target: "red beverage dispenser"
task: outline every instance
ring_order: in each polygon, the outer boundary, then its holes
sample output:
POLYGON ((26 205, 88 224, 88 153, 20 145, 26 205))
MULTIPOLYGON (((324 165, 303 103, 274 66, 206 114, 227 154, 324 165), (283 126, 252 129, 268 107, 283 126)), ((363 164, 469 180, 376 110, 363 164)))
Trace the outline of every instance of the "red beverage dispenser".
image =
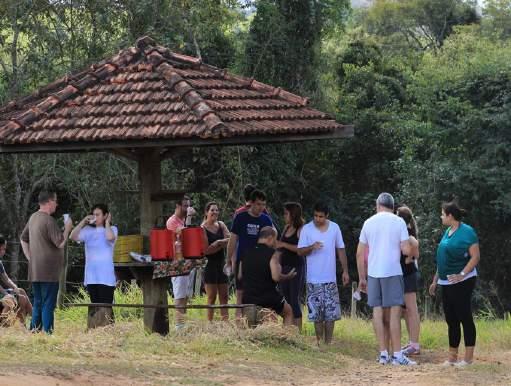
POLYGON ((199 259, 203 258, 205 254, 204 233, 204 229, 201 227, 188 227, 183 229, 181 235, 182 245, 183 257, 187 259, 199 259))
POLYGON ((150 232, 150 254, 153 260, 172 260, 174 257, 174 253, 175 233, 165 228, 165 222, 162 223, 157 221, 157 223, 154 228, 150 232))

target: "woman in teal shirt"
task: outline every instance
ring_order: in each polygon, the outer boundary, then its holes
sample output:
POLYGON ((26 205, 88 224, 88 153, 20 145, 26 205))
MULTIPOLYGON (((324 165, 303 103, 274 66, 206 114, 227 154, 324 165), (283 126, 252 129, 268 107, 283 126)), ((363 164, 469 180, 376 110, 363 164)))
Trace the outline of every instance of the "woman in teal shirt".
POLYGON ((448 227, 439 244, 436 258, 437 270, 429 289, 430 294, 434 297, 437 284, 442 286, 442 299, 445 318, 448 325, 449 345, 449 358, 445 363, 449 365, 464 366, 472 364, 476 338, 476 329, 473 319, 471 304, 472 295, 475 285, 477 273, 476 266, 480 259, 480 255, 478 238, 473 228, 461 221, 463 212, 455 202, 442 204, 442 224, 448 227), (463 327, 465 350, 464 360, 458 362, 458 349, 461 339, 461 324, 463 327))

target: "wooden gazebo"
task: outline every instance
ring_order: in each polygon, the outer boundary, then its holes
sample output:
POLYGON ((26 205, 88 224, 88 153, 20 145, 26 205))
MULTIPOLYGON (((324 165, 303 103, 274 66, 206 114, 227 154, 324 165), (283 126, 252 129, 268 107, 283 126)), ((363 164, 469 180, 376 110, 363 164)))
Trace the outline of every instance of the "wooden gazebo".
POLYGON ((326 114, 308 107, 305 98, 251 79, 240 77, 203 63, 199 59, 172 52, 156 43, 148 36, 137 40, 135 46, 121 51, 115 56, 102 61, 83 71, 68 75, 38 90, 30 95, 0 107, 0 153, 108 151, 138 161, 141 192, 141 233, 147 236, 156 216, 161 213, 161 201, 172 198, 172 192, 161 192, 161 160, 170 156, 179 147, 273 143, 349 137, 353 135, 353 127, 340 124, 326 114))
MULTIPOLYGON (((174 192, 161 191, 161 161, 184 147, 274 143, 350 137, 353 133, 353 127, 340 124, 326 114, 306 106, 307 99, 278 88, 235 75, 203 63, 199 59, 172 52, 146 36, 137 40, 135 46, 121 51, 115 56, 100 62, 83 71, 68 75, 38 90, 30 95, 0 107, 0 153, 108 151, 134 160, 139 164, 141 234, 147 236, 155 218, 161 214, 162 202, 176 197, 174 192)), ((149 277, 143 286, 145 303, 165 306, 167 302, 166 290, 168 281, 153 280, 149 277)), ((168 330, 168 314, 164 308, 144 311, 144 323, 149 330, 166 334, 168 330)))

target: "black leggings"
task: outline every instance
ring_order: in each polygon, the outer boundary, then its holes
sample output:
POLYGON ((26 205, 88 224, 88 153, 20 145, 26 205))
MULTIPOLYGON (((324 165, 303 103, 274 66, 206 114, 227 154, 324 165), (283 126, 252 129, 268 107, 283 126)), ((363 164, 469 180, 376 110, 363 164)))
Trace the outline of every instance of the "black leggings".
POLYGON ((471 305, 472 294, 476 283, 476 276, 458 283, 451 285, 446 285, 442 286, 442 297, 445 319, 448 325, 449 346, 453 348, 458 348, 461 338, 461 330, 460 323, 463 327, 465 347, 471 347, 475 346, 476 340, 476 328, 473 319, 471 305))
POLYGON ((92 303, 105 303, 112 304, 114 296, 115 286, 110 286, 99 284, 87 284, 87 290, 89 294, 92 303))

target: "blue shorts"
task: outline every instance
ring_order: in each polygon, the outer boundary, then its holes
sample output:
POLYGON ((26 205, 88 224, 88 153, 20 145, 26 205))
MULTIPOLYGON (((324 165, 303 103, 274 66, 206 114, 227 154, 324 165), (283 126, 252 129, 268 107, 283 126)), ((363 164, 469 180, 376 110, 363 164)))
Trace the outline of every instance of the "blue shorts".
POLYGON ((308 316, 309 321, 314 322, 332 321, 339 320, 341 315, 340 303, 337 283, 333 282, 328 283, 323 283, 317 284, 307 283, 307 294, 308 316))

